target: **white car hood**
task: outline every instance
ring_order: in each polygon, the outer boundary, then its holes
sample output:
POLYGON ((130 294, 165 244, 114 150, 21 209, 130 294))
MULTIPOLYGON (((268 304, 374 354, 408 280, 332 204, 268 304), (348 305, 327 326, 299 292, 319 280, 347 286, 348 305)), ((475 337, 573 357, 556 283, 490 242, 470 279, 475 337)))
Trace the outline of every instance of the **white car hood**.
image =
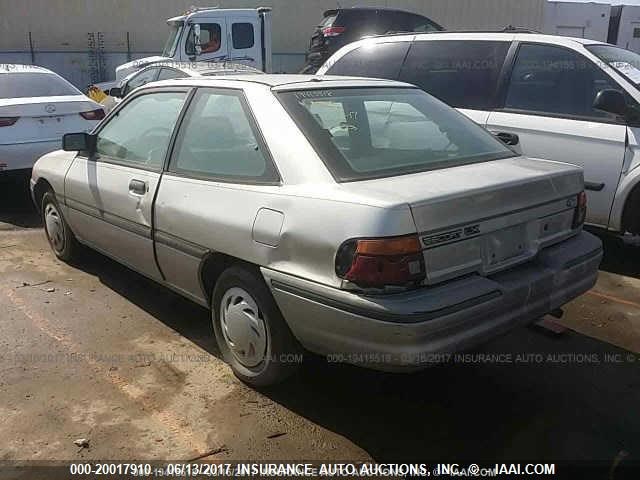
POLYGON ((162 56, 152 56, 134 60, 116 67, 116 82, 121 80, 131 73, 144 67, 152 63, 163 61, 171 61, 173 58, 162 56))

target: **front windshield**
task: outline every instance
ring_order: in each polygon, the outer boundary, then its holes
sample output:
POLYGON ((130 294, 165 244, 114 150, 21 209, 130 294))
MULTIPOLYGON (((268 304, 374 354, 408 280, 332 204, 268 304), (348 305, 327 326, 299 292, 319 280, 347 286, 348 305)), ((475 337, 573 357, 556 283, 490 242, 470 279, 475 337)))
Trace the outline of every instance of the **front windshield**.
POLYGON ((166 57, 173 57, 175 53, 180 37, 183 27, 183 22, 177 22, 170 24, 171 29, 170 30, 169 36, 166 42, 163 50, 162 55, 166 57))
POLYGON ((285 92, 278 95, 284 105, 338 181, 350 181, 393 176, 511 157, 515 154, 485 130, 455 110, 419 89, 409 88, 332 88, 328 89, 285 92))
POLYGON ((587 45, 586 48, 603 62, 612 67, 636 85, 640 84, 640 55, 631 51, 618 47, 607 45, 587 45))

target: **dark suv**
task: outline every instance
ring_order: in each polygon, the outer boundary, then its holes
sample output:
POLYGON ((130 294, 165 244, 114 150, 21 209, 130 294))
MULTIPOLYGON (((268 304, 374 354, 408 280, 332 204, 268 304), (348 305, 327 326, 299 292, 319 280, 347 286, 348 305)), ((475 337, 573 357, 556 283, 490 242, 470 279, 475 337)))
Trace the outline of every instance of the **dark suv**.
POLYGON ((322 20, 313 33, 306 56, 306 64, 301 73, 314 73, 329 57, 343 46, 367 35, 375 35, 393 32, 424 32, 443 31, 442 27, 427 17, 414 13, 396 9, 377 7, 355 7, 326 10, 322 20))

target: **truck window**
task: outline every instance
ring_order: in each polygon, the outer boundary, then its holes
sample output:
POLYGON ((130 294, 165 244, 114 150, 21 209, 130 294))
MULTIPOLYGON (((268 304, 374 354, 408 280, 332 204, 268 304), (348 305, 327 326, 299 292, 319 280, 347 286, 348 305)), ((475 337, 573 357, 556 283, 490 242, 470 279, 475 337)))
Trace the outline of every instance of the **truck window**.
POLYGON ((397 80, 402 64, 410 44, 410 42, 391 42, 389 43, 380 43, 369 45, 365 45, 351 51, 339 59, 326 73, 332 75, 362 76, 369 77, 391 79, 397 80))
POLYGON ((232 44, 234 49, 245 49, 250 48, 254 46, 254 31, 253 24, 249 23, 232 23, 232 44))
MULTIPOLYGON (((221 46, 221 26, 217 23, 200 23, 200 45, 202 54, 213 53, 219 50, 221 46)), ((193 25, 187 37, 185 48, 186 55, 195 55, 196 51, 195 46, 195 31, 193 25)))
POLYGON ((442 41, 417 41, 413 43, 400 74, 400 80, 416 85, 453 107, 484 110, 493 108, 498 80, 510 43, 495 41, 467 41, 446 40, 442 41))

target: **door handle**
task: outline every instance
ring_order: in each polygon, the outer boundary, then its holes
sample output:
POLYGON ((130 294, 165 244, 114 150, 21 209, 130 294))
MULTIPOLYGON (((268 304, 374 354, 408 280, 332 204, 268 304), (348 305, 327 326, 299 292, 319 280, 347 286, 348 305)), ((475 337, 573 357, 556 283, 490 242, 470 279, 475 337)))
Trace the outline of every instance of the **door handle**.
POLYGON ((147 183, 143 181, 134 179, 132 179, 129 184, 129 192, 136 195, 143 195, 147 193, 147 183))
POLYGON ((505 144, 509 146, 514 146, 519 144, 519 136, 516 134, 505 132, 498 132, 494 134, 497 138, 505 144))

